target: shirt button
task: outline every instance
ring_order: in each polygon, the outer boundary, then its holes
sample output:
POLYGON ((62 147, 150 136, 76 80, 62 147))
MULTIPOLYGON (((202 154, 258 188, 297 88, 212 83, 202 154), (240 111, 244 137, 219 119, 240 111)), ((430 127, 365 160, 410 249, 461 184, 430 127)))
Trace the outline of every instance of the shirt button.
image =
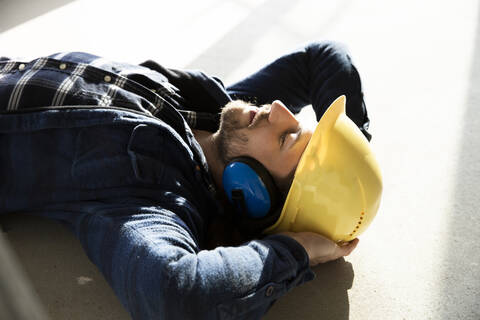
POLYGON ((110 82, 112 80, 111 76, 107 75, 104 77, 104 81, 106 82, 110 82))
POLYGON ((269 286, 266 291, 265 295, 268 297, 270 297, 274 292, 274 288, 273 286, 269 286))
POLYGON ((25 66, 26 65, 22 63, 22 64, 19 65, 18 69, 20 70, 24 70, 25 66))
POLYGON ((59 67, 61 70, 65 70, 67 66, 65 63, 63 63, 59 65, 59 67))
POLYGON ((197 165, 195 168, 195 178, 200 180, 202 177, 200 170, 200 167, 197 165))

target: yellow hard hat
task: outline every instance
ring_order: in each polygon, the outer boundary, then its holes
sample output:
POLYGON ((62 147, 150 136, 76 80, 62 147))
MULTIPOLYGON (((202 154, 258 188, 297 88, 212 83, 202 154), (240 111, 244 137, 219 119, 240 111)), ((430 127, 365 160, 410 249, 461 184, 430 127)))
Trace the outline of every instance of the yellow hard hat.
POLYGON ((345 96, 340 96, 329 107, 320 120, 300 160, 295 173, 294 178, 279 218, 272 226, 266 229, 264 233, 275 233, 283 231, 312 231, 323 235, 336 242, 352 240, 365 231, 376 215, 379 208, 382 190, 382 179, 380 169, 369 143, 357 126, 345 114, 345 96))

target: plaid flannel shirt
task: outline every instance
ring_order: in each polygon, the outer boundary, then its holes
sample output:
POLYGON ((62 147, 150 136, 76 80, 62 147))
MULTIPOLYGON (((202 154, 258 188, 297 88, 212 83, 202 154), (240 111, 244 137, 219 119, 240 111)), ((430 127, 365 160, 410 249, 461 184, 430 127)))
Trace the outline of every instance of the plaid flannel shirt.
MULTIPOLYGON (((9 113, 44 109, 51 108, 89 106, 108 108, 127 109, 164 120, 172 126, 193 148, 203 168, 207 168, 206 161, 200 148, 194 141, 191 129, 215 131, 219 124, 219 113, 204 112, 188 110, 184 99, 179 93, 179 89, 172 85, 165 76, 156 71, 140 65, 135 65, 114 62, 88 53, 75 52, 53 54, 47 57, 39 58, 29 62, 0 57, 0 111, 9 113)), ((215 188, 212 180, 207 173, 205 181, 211 193, 215 193, 215 188)))

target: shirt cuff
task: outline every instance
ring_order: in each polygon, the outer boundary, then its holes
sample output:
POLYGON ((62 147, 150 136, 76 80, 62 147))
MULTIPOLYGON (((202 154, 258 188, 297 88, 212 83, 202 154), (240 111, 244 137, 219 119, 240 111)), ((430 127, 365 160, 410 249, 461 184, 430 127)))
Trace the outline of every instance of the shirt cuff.
POLYGON ((288 250, 292 257, 291 261, 290 261, 293 269, 296 269, 296 275, 288 285, 288 290, 303 283, 315 279, 315 273, 310 269, 309 264, 309 258, 307 253, 304 247, 294 239, 285 235, 277 234, 279 235, 270 235, 264 238, 264 241, 280 243, 284 247, 288 250))

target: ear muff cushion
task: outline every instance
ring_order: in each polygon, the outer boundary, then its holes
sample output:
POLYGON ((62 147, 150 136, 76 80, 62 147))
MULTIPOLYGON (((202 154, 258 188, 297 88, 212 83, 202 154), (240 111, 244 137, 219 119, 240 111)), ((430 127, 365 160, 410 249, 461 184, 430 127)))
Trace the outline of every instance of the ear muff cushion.
POLYGON ((270 174, 261 163, 254 159, 249 157, 237 157, 228 163, 224 170, 222 180, 224 189, 231 203, 233 203, 232 194, 232 190, 241 190, 244 197, 247 216, 251 218, 262 218, 268 215, 271 210, 276 207, 278 199, 278 191, 270 174))

